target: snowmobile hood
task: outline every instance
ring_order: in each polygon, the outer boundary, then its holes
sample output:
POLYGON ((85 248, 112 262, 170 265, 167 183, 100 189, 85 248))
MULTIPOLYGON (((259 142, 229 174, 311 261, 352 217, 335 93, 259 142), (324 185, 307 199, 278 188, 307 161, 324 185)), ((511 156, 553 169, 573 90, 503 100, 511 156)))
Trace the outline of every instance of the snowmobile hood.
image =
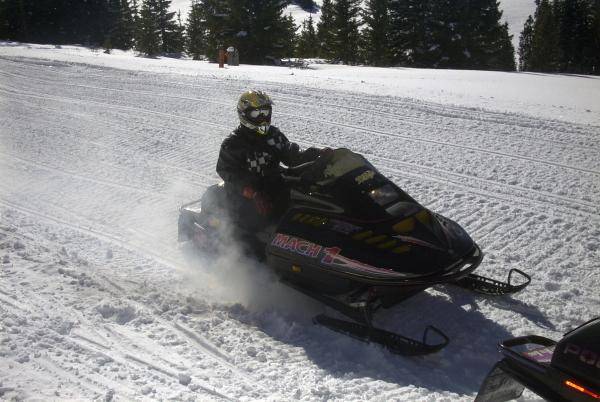
MULTIPOLYGON (((337 149, 330 159, 319 163, 303 176, 304 182, 292 187, 290 209, 281 221, 277 231, 279 235, 290 237, 292 244, 282 247, 287 250, 294 249, 294 239, 321 247, 337 257, 333 261, 340 261, 340 267, 362 267, 366 275, 386 272, 395 277, 413 278, 444 275, 452 271, 474 255, 478 249, 466 231, 455 222, 425 208, 375 169, 365 158, 346 149, 337 149)), ((273 244, 281 246, 283 238, 278 236, 273 244)))

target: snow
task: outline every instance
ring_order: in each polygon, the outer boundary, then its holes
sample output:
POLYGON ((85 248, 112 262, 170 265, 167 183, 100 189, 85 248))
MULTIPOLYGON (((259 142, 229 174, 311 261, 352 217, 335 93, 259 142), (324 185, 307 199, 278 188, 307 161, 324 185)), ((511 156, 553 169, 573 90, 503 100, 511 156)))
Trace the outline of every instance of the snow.
POLYGON ((359 92, 372 95, 397 96, 432 102, 457 105, 473 108, 491 109, 504 113, 523 113, 538 117, 593 124, 599 124, 600 104, 597 100, 600 93, 600 77, 593 76, 557 75, 533 73, 507 73, 480 71, 401 68, 354 67, 341 65, 313 64, 304 69, 291 69, 262 66, 247 66, 218 69, 212 63, 166 58, 133 58, 133 53, 115 50, 110 55, 74 46, 29 45, 1 42, 3 55, 13 57, 32 57, 70 63, 92 63, 99 66, 135 71, 140 70, 158 73, 174 73, 187 76, 252 81, 257 80, 266 82, 299 85, 315 88, 359 92))
MULTIPOLYGON (((0 43, 0 399, 206 400, 470 401, 498 357, 495 345, 502 339, 533 333, 554 338, 598 314, 600 277, 600 115, 598 78, 583 76, 353 67, 315 64, 305 69, 247 66, 219 69, 214 64, 164 58, 150 59, 119 51, 109 55, 80 48, 0 43), (195 198, 218 179, 214 169, 220 143, 236 124, 235 99, 249 86, 266 90, 275 100, 275 124, 302 146, 347 147, 362 153, 384 173, 429 208, 461 223, 487 254, 478 272, 501 279, 514 267, 534 276, 529 289, 510 298, 484 298, 456 288, 440 285, 378 315, 377 324, 418 338, 426 325, 435 325, 451 337, 450 345, 438 354, 419 358, 400 357, 313 325, 310 319, 324 307, 278 283, 264 267, 241 259, 234 250, 219 260, 208 260, 175 241, 178 206, 195 198)), ((527 393, 521 400, 540 400, 527 393)))

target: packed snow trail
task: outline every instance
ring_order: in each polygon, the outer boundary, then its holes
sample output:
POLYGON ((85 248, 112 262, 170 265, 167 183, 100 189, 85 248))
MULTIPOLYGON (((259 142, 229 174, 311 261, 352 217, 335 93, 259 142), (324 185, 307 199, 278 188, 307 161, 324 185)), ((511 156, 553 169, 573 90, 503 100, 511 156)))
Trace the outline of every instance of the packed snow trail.
POLYGON ((231 400, 470 400, 497 357, 495 345, 502 339, 531 332, 559 339, 562 332, 592 317, 600 311, 600 127, 405 99, 294 85, 101 68, 90 65, 0 56, 0 398, 166 399, 231 400), (347 147, 364 155, 423 205, 461 223, 487 254, 478 271, 502 280, 511 268, 523 269, 534 277, 529 289, 511 298, 483 298, 453 287, 436 287, 377 317, 377 324, 416 337, 431 323, 449 335, 452 343, 440 353, 423 358, 402 358, 312 325, 310 318, 324 308, 278 283, 262 267, 233 257, 210 262, 175 241, 178 205, 199 197, 206 187, 219 181, 214 169, 221 141, 237 123, 234 106, 239 93, 250 87, 265 89, 275 100, 275 124, 302 146, 347 147))

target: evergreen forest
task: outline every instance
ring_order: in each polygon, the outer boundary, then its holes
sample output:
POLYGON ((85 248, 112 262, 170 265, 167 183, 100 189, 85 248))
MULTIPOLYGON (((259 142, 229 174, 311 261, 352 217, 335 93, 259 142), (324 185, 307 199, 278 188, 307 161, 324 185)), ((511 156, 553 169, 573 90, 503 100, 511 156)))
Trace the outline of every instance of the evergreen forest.
MULTIPOLYGON (((515 54, 507 24, 503 21, 499 1, 492 0, 322 0, 320 10, 312 0, 293 1, 309 12, 320 11, 318 22, 311 14, 299 27, 285 10, 291 1, 279 0, 191 0, 186 22, 171 9, 171 0, 0 0, 0 38, 20 42, 59 44, 77 44, 104 48, 108 53, 112 49, 134 50, 147 56, 164 55, 174 56, 186 54, 194 59, 216 60, 219 50, 232 46, 238 49, 241 63, 260 64, 283 58, 320 58, 337 63, 388 66, 493 70, 512 71, 516 69, 515 54)), ((527 20, 520 37, 518 66, 521 71, 560 72, 598 74, 600 63, 600 0, 522 0, 536 2, 536 13, 527 20)))

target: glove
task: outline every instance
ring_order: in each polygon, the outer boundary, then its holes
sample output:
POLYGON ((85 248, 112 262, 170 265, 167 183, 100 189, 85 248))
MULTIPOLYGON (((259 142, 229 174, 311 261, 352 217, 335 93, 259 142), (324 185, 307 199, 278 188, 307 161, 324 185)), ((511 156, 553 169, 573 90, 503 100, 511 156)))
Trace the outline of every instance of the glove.
POLYGON ((329 158, 333 154, 334 150, 328 147, 324 147, 326 148, 322 148, 319 152, 319 156, 323 158, 329 158))
POLYGON ((273 207, 271 202, 267 196, 262 193, 255 190, 250 186, 246 186, 243 190, 242 195, 246 198, 252 200, 257 211, 260 215, 264 216, 268 215, 271 211, 273 207))

